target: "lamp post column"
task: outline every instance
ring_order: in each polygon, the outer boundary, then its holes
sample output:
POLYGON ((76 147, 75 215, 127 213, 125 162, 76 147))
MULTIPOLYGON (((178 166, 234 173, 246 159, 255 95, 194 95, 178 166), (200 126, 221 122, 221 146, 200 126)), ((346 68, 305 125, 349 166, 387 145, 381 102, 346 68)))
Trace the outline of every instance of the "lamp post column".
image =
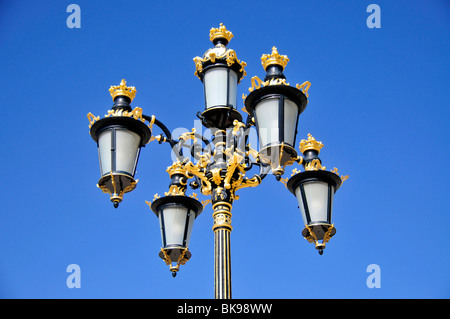
POLYGON ((215 240, 214 250, 215 266, 215 274, 214 272, 215 282, 214 286, 215 291, 214 293, 215 299, 231 299, 231 265, 230 242, 230 235, 232 230, 231 221, 232 214, 231 213, 232 206, 230 203, 223 201, 218 201, 213 206, 213 215, 214 223, 213 228, 215 240))

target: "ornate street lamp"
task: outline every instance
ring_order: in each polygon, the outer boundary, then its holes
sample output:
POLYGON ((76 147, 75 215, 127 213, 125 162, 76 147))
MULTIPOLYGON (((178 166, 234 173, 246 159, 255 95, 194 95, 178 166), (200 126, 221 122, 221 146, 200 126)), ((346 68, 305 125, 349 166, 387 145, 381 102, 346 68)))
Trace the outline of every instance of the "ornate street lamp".
POLYGON ((190 259, 191 254, 188 248, 193 227, 194 221, 203 210, 203 206, 199 201, 194 198, 185 196, 187 181, 186 173, 177 162, 168 169, 171 180, 168 193, 167 191, 164 197, 160 197, 156 194, 153 203, 146 202, 159 219, 161 232, 162 246, 159 256, 169 265, 173 276, 175 277, 179 269, 179 265, 183 265, 190 259))
POLYGON ((232 126, 234 120, 242 121, 242 117, 236 109, 237 101, 237 85, 246 74, 244 69, 246 63, 238 59, 235 51, 226 47, 233 35, 230 31, 226 30, 225 26, 221 23, 219 28, 212 28, 210 31, 210 39, 213 43, 216 46, 206 51, 202 58, 198 57, 194 58, 196 69, 195 75, 197 75, 204 84, 205 105, 205 109, 200 116, 205 127, 224 129, 232 126))
POLYGON ((166 196, 155 200, 150 206, 159 219, 161 229, 162 247, 159 256, 169 265, 173 275, 175 277, 180 265, 184 263, 192 256, 188 249, 190 239, 195 218, 200 214, 203 208, 200 202, 192 198, 184 196, 166 196), (176 262, 175 266, 172 264, 176 262))
POLYGON ((300 144, 300 149, 304 156, 303 165, 306 171, 295 174, 287 181, 287 188, 296 196, 305 226, 301 234, 310 242, 314 243, 317 250, 322 256, 325 245, 336 232, 332 219, 332 207, 334 194, 348 176, 340 177, 337 173, 336 167, 333 171, 326 171, 318 155, 323 144, 308 134, 308 140, 302 140, 300 144), (322 239, 322 243, 318 242, 322 239))
POLYGON ((137 90, 133 87, 127 87, 125 80, 122 80, 119 86, 111 86, 110 91, 114 104, 103 120, 89 113, 88 117, 91 123, 90 128, 90 136, 97 142, 100 164, 101 177, 97 186, 104 192, 110 194, 111 200, 116 208, 123 199, 123 194, 128 192, 134 189, 138 181, 134 177, 141 147, 145 146, 150 140, 151 132, 150 128, 143 123, 142 114, 142 109, 138 108, 132 111, 130 104, 135 96, 137 90))
POLYGON ((109 89, 115 103, 103 120, 89 112, 90 132, 98 147, 101 175, 98 187, 109 194, 115 207, 122 201, 124 193, 131 191, 136 187, 135 172, 141 147, 152 141, 169 144, 177 160, 167 169, 170 179, 169 189, 162 198, 156 193, 152 202, 146 201, 159 220, 162 244, 159 254, 175 277, 180 265, 184 265, 192 256, 188 248, 195 220, 210 202, 213 212, 214 251, 215 269, 214 295, 216 299, 231 298, 231 256, 230 245, 232 209, 234 202, 240 197, 235 193, 242 188, 258 186, 270 172, 296 196, 305 225, 302 235, 309 241, 314 242, 321 255, 326 244, 336 232, 331 217, 334 194, 348 176, 338 176, 337 169, 326 171, 318 156, 322 144, 310 136, 300 142, 300 150, 304 157, 297 155, 295 144, 299 116, 304 110, 308 101, 308 91, 311 84, 307 81, 300 85, 290 86, 283 73, 289 59, 284 55, 280 55, 274 46, 270 55, 264 54, 261 59, 266 74, 264 81, 255 76, 251 80, 250 95, 243 96, 247 118, 244 123, 237 107, 237 86, 245 75, 245 62, 239 60, 234 51, 226 47, 233 36, 221 23, 219 28, 211 28, 210 39, 215 46, 200 57, 194 58, 196 74, 203 83, 205 98, 205 109, 197 114, 205 127, 210 129, 213 135, 211 142, 193 129, 174 139, 166 126, 153 116, 144 115, 141 108, 131 108, 130 104, 136 93, 135 87, 127 87, 125 81, 109 89), (247 143, 250 126, 256 126, 259 142, 258 152, 247 143), (305 171, 299 172, 295 168, 290 178, 281 178, 286 167, 295 163, 302 164, 305 171), (186 196, 187 185, 210 198, 199 202, 196 193, 186 196), (163 130, 160 135, 153 135, 153 124, 163 130), (247 176, 254 167, 259 168, 251 177, 247 176))
POLYGON ((271 55, 265 54, 261 58, 264 69, 267 73, 263 81, 256 77, 252 78, 252 88, 248 90, 251 92, 245 99, 245 106, 247 111, 255 120, 259 138, 259 143, 260 147, 259 154, 261 160, 266 163, 270 164, 272 171, 279 179, 284 172, 285 165, 292 165, 297 158, 297 153, 294 147, 299 115, 303 112, 307 104, 307 96, 298 88, 290 86, 286 81, 283 71, 289 60, 287 56, 279 54, 276 47, 273 46, 271 55))

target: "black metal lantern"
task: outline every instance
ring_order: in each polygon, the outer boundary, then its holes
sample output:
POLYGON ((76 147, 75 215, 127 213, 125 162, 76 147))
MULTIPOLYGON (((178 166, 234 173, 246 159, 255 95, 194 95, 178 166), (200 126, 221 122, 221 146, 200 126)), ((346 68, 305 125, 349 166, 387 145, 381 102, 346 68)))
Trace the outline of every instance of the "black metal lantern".
POLYGON ((152 210, 159 219, 161 232, 162 246, 159 256, 170 266, 170 270, 174 277, 179 269, 179 265, 183 265, 186 261, 190 259, 191 255, 188 248, 194 221, 198 215, 202 212, 203 208, 202 204, 194 198, 176 195, 174 196, 167 196, 156 199, 150 206, 152 210))
POLYGON ((226 47, 226 46, 234 35, 221 23, 219 28, 212 28, 210 31, 210 39, 216 47, 207 50, 202 58, 198 57, 193 58, 196 65, 196 74, 204 84, 205 105, 205 109, 200 117, 203 121, 203 123, 207 128, 216 127, 222 129, 232 126, 234 120, 242 121, 242 117, 236 109, 237 101, 237 85, 246 74, 244 68, 247 64, 237 58, 235 51, 226 47))
POLYGON ((151 131, 142 118, 142 109, 138 108, 132 111, 130 104, 135 95, 136 91, 134 87, 126 87, 126 82, 122 79, 121 85, 110 87, 110 92, 113 98, 114 104, 112 108, 108 113, 105 118, 101 119, 88 115, 91 122, 90 135, 96 141, 98 148, 101 176, 97 186, 104 192, 109 194, 115 208, 123 200, 123 194, 133 190, 136 186, 137 182, 134 177, 141 147, 150 141, 151 131))
POLYGON ((322 254, 326 243, 337 232, 332 223, 332 211, 334 194, 341 185, 343 180, 337 173, 337 169, 334 171, 327 171, 322 166, 318 155, 323 144, 317 141, 309 134, 308 140, 302 140, 300 144, 300 149, 304 156, 304 164, 305 171, 296 174, 289 179, 287 183, 287 188, 296 196, 305 226, 301 234, 310 242, 314 242, 317 250, 322 254), (318 243, 320 239, 323 243, 318 243))
POLYGON ((297 88, 286 84, 286 79, 283 73, 284 68, 288 61, 287 56, 279 54, 275 46, 273 47, 271 55, 263 55, 261 59, 265 70, 267 73, 263 83, 258 77, 251 78, 253 83, 250 94, 245 98, 245 106, 248 113, 254 117, 259 139, 259 154, 262 161, 270 164, 272 168, 272 172, 279 177, 284 173, 284 166, 292 164, 297 157, 297 153, 294 147, 295 143, 299 115, 303 112, 307 104, 307 98, 303 92, 297 88), (260 80, 255 90, 255 80, 260 80))
POLYGON ((304 237, 315 242, 320 254, 322 254, 326 242, 337 232, 332 223, 332 209, 334 193, 340 186, 342 182, 340 176, 328 171, 316 170, 318 171, 307 171, 296 174, 288 181, 287 186, 290 191, 296 196, 305 226, 302 232, 304 237), (324 241, 321 243, 317 242, 320 240, 324 241))

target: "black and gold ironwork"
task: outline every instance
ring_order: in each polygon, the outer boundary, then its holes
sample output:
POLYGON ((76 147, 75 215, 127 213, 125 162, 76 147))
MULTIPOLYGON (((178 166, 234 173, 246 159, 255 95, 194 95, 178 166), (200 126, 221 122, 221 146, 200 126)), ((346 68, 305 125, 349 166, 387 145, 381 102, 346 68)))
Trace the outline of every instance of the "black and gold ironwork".
POLYGON ((111 86, 109 91, 115 103, 103 119, 89 112, 88 117, 91 137, 97 142, 100 160, 101 177, 98 186, 103 192, 109 193, 115 208, 123 199, 123 195, 136 187, 137 181, 134 177, 141 147, 152 141, 170 144, 172 152, 176 159, 167 169, 170 179, 168 189, 163 196, 155 195, 152 202, 146 201, 160 221, 162 245, 159 255, 168 266, 174 277, 192 255, 188 248, 194 221, 208 203, 212 204, 213 218, 215 274, 214 297, 220 299, 231 298, 231 260, 230 245, 232 209, 234 202, 239 198, 238 189, 259 186, 270 172, 297 197, 305 224, 302 235, 322 253, 325 245, 336 232, 331 219, 331 210, 334 193, 348 176, 339 176, 336 168, 326 172, 318 155, 323 144, 317 141, 309 134, 307 139, 300 142, 301 157, 294 148, 299 115, 306 109, 311 83, 307 81, 300 85, 290 86, 283 72, 289 60, 287 56, 279 54, 276 47, 272 47, 272 53, 263 55, 261 61, 266 73, 264 81, 256 76, 251 78, 250 94, 243 97, 247 118, 245 122, 236 107, 237 86, 246 74, 245 69, 246 63, 238 59, 235 51, 226 47, 233 35, 222 23, 219 28, 211 28, 210 39, 216 47, 210 49, 201 57, 194 58, 196 75, 203 82, 205 95, 205 111, 196 113, 204 126, 212 131, 211 141, 193 129, 174 139, 167 127, 153 115, 144 115, 142 108, 129 106, 136 94, 136 87, 127 87, 124 79, 118 86, 111 86), (256 127, 259 139, 259 149, 253 149, 248 142, 251 127, 256 127), (281 178, 287 166, 296 163, 303 165, 304 171, 294 170, 290 179, 281 178), (186 195, 188 188, 199 190, 207 199, 200 202, 196 194, 186 195), (158 136, 153 133, 154 125, 162 131, 158 136), (265 131, 272 131, 270 135, 264 136, 265 131))

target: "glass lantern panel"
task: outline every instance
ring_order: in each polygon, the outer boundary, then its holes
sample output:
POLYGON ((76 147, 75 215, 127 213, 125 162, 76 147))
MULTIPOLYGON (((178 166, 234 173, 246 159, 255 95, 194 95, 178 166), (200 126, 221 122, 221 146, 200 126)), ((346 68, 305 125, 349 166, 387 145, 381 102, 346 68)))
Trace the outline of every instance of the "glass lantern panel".
POLYGON ((255 117, 258 127, 258 134, 259 138, 260 148, 262 148, 271 143, 279 142, 278 114, 278 103, 279 103, 277 98, 270 98, 262 101, 257 104, 254 111, 255 117))
POLYGON ((130 175, 134 176, 137 157, 138 156, 140 141, 141 139, 139 135, 131 131, 124 129, 116 129, 116 171, 124 172, 130 175))
POLYGON ((290 100, 286 98, 284 100, 284 142, 294 147, 294 143, 295 137, 297 120, 298 116, 298 108, 296 104, 290 100))
POLYGON ((227 68, 223 67, 213 67, 205 72, 204 79, 205 94, 206 106, 207 109, 212 107, 219 106, 231 106, 234 108, 236 104, 237 92, 237 74, 233 71, 227 68))
POLYGON ((232 107, 232 108, 236 108, 237 102, 237 92, 238 78, 237 73, 230 69, 228 81, 229 81, 228 98, 228 105, 232 107))
POLYGON ((162 221, 161 234, 164 245, 164 236, 163 232, 165 232, 166 243, 165 241, 166 247, 171 245, 184 246, 183 244, 184 234, 186 222, 186 216, 188 209, 181 205, 169 205, 162 208, 159 213, 159 217, 161 220, 161 214, 163 214, 163 219, 162 221))
POLYGON ((195 218, 195 212, 191 210, 190 213, 188 229, 186 240, 186 247, 190 246, 189 245, 190 240, 192 231, 195 218))
POLYGON ((111 170, 111 158, 112 154, 111 149, 111 133, 112 135, 111 129, 108 129, 101 133, 98 139, 98 147, 100 166, 101 176, 104 176, 105 174, 109 174, 111 170))
POLYGON ((302 197, 301 188, 299 185, 295 190, 295 195, 299 204, 299 206, 304 224, 307 225, 308 223, 308 222, 304 205, 302 197))
POLYGON ((331 187, 331 192, 329 196, 330 196, 330 200, 329 215, 329 221, 331 224, 332 218, 333 201, 334 199, 335 188, 332 184, 331 187))
POLYGON ((330 222, 327 217, 328 209, 328 183, 323 182, 314 181, 316 182, 307 182, 303 184, 303 186, 310 216, 311 223, 318 222, 330 222))

